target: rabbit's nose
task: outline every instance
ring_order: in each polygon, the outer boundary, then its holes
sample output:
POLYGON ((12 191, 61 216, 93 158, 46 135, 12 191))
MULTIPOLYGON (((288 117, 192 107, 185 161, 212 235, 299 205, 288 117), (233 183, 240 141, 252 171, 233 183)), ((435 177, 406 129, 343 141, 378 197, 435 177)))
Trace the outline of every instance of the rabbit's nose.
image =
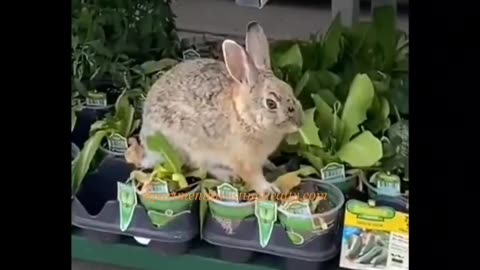
POLYGON ((295 115, 295 123, 299 128, 303 126, 304 120, 303 112, 301 111, 297 111, 297 113, 295 115))

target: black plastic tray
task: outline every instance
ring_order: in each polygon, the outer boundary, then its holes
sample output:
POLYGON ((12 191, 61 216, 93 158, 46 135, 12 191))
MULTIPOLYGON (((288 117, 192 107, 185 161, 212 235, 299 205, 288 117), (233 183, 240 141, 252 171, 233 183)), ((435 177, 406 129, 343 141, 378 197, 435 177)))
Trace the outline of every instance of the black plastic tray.
POLYGON ((114 243, 120 241, 121 235, 139 237, 151 239, 148 246, 162 254, 169 255, 176 255, 181 254, 187 251, 191 241, 199 234, 198 207, 198 202, 194 202, 190 213, 182 215, 172 221, 164 227, 160 229, 156 228, 151 222, 146 210, 141 204, 139 199, 129 228, 125 231, 121 231, 119 226, 120 222, 119 205, 117 199, 117 182, 125 182, 128 178, 132 169, 123 159, 110 156, 107 156, 99 167, 97 171, 87 176, 72 203, 72 224, 81 229, 84 236, 91 240, 104 243, 114 243))

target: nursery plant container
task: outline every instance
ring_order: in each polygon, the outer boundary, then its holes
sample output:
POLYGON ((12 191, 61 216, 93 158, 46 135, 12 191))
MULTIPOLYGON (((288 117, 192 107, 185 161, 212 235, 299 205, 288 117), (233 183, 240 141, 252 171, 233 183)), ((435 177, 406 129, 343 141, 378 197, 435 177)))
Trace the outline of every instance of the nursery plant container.
MULTIPOLYGON (((140 204, 134 204, 126 208, 122 200, 118 200, 119 196, 118 187, 123 184, 132 185, 126 182, 132 170, 131 166, 120 159, 112 156, 107 156, 97 170, 86 177, 72 204, 72 223, 82 231, 87 238, 105 243, 119 242, 121 236, 141 238, 147 246, 164 254, 172 255, 184 253, 187 249, 191 241, 198 233, 198 222, 197 205, 193 199, 188 207, 183 206, 183 202, 164 202, 164 207, 167 209, 160 218, 156 215, 157 226, 152 223, 151 214, 140 204), (176 205, 182 205, 183 212, 168 211, 168 207, 177 210, 176 205)), ((135 203, 137 200, 136 193, 132 187, 135 203)), ((197 192, 198 188, 191 191, 197 192)))
POLYGON ((86 103, 82 105, 82 109, 77 114, 77 123, 72 133, 73 137, 73 142, 82 148, 85 142, 89 137, 90 128, 92 124, 99 120, 104 118, 106 114, 113 112, 115 102, 121 93, 117 89, 111 82, 104 80, 100 80, 93 83, 98 91, 106 94, 106 105, 92 105, 86 103))
POLYGON ((362 184, 366 186, 367 187, 367 191, 369 198, 377 200, 377 197, 383 197, 381 198, 389 197, 396 198, 405 202, 408 202, 408 199, 400 192, 392 192, 384 193, 367 180, 365 177, 361 177, 362 184))
POLYGON ((279 208, 277 212, 271 211, 270 214, 277 217, 266 223, 255 216, 262 210, 257 208, 261 201, 235 202, 227 202, 218 200, 208 195, 206 190, 201 191, 207 197, 208 208, 203 229, 203 239, 212 244, 218 246, 220 258, 228 261, 244 263, 254 258, 256 253, 270 254, 285 259, 287 269, 297 269, 301 265, 302 269, 317 269, 338 255, 340 250, 341 228, 343 221, 343 210, 345 199, 342 191, 333 184, 309 178, 301 181, 312 185, 322 192, 326 192, 328 200, 332 204, 330 209, 322 213, 312 214, 316 224, 312 221, 311 216, 287 213, 279 208), (326 225, 321 231, 317 226, 320 220, 326 225), (271 230, 270 237, 266 236, 271 230))

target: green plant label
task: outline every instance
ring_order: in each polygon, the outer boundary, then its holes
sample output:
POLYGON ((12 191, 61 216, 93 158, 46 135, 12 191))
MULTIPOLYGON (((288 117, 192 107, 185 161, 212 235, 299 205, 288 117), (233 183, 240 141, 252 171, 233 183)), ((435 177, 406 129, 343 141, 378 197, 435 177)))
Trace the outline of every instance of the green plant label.
POLYGON ((344 179, 345 177, 345 168, 343 164, 341 164, 333 162, 328 164, 323 168, 321 170, 321 176, 323 180, 337 180, 344 179))
POLYGON ((401 191, 400 184, 401 186, 401 181, 400 177, 396 175, 383 172, 378 172, 374 174, 373 174, 370 180, 370 182, 372 182, 376 184, 378 194, 390 196, 396 196, 400 195, 401 191))
POLYGON ((217 191, 218 195, 221 200, 226 201, 239 202, 239 194, 238 189, 227 183, 223 183, 217 187, 217 191))
POLYGON ((97 92, 89 92, 86 98, 86 104, 89 106, 103 107, 107 106, 107 98, 105 93, 97 92))
POLYGON ((308 203, 304 202, 297 201, 293 201, 288 203, 284 206, 285 211, 286 211, 293 214, 304 215, 310 216, 311 214, 310 208, 308 203))
POLYGON ((150 185, 148 192, 152 194, 159 195, 167 195, 169 194, 168 183, 165 181, 156 179, 154 183, 153 181, 150 185))
POLYGON ((349 200, 346 205, 346 212, 350 215, 354 215, 356 218, 366 220, 375 221, 379 221, 383 222, 385 220, 392 219, 396 217, 396 212, 393 208, 384 206, 380 207, 376 207, 364 202, 356 200, 349 200))
POLYGON ((261 247, 266 247, 270 239, 273 229, 275 223, 277 219, 277 203, 273 201, 261 200, 255 200, 255 216, 257 217, 259 232, 259 238, 261 247))
POLYGON ((137 198, 135 190, 133 185, 125 184, 117 181, 117 198, 119 203, 120 217, 120 228, 122 232, 127 230, 131 222, 137 203, 137 198))
POLYGON ((299 234, 294 232, 295 231, 287 231, 287 235, 294 245, 302 245, 304 243, 304 239, 302 235, 299 234))
POLYGON ((186 60, 191 60, 200 58, 201 56, 198 52, 193 49, 188 49, 183 52, 183 59, 186 60))
POLYGON ((119 153, 123 153, 127 150, 128 146, 128 143, 126 138, 117 133, 114 133, 107 137, 108 149, 113 152, 119 153))

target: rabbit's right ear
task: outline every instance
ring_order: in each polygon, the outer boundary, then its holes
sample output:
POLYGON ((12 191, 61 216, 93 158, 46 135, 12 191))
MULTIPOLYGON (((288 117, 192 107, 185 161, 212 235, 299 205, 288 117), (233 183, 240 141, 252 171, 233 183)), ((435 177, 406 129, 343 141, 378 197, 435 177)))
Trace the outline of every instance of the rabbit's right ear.
POLYGON ((254 85, 257 78, 258 71, 254 65, 250 57, 242 47, 235 42, 231 40, 225 40, 222 45, 223 54, 226 67, 231 77, 237 82, 246 86, 251 87, 254 85))
POLYGON ((269 43, 263 29, 258 22, 252 21, 247 25, 246 42, 246 48, 247 52, 251 57, 254 63, 257 68, 266 71, 271 70, 269 43))

